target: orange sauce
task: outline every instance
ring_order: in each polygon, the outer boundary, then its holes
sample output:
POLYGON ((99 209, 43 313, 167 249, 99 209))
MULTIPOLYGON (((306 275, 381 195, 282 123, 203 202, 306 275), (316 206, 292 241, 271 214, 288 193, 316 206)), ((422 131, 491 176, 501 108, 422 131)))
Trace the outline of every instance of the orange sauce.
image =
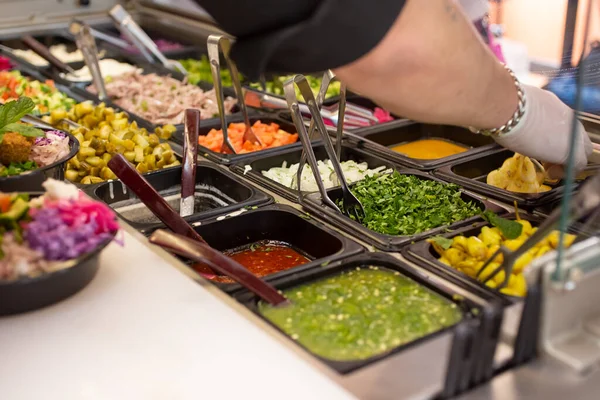
POLYGON ((467 150, 468 148, 444 140, 436 139, 423 139, 412 142, 402 144, 391 147, 392 150, 406 155, 406 156, 417 159, 425 159, 429 160, 442 158, 461 153, 467 150))

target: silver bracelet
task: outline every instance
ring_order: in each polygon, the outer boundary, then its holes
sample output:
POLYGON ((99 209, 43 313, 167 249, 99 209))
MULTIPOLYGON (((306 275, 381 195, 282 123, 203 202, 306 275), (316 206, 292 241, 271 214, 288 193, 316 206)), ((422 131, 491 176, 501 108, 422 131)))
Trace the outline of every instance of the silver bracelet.
POLYGON ((487 129, 480 129, 469 127, 469 129, 474 133, 489 136, 498 136, 510 132, 521 120, 525 112, 526 98, 520 82, 512 70, 505 65, 506 70, 508 71, 513 79, 516 88, 518 97, 518 105, 517 109, 511 118, 503 125, 497 128, 487 129))

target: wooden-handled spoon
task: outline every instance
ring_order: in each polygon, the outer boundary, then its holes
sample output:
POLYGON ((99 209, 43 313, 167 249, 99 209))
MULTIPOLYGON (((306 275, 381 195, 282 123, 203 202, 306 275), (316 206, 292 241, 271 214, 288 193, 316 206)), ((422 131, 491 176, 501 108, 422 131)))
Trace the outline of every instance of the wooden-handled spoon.
POLYGON ((163 230, 157 230, 150 236, 149 241, 166 249, 171 252, 187 258, 197 262, 205 263, 218 272, 231 278, 251 291, 263 300, 274 306, 283 305, 290 302, 273 287, 256 276, 240 264, 204 243, 192 240, 187 237, 179 235, 163 230))
POLYGON ((137 195, 142 202, 171 230, 176 233, 190 238, 194 240, 206 243, 202 237, 176 212, 172 208, 168 203, 140 174, 121 154, 116 154, 111 159, 107 165, 124 184, 137 195))
POLYGON ((69 66, 60 60, 51 53, 50 49, 38 41, 33 37, 29 35, 21 37, 21 41, 28 47, 47 61, 52 65, 61 71, 65 73, 75 73, 74 69, 69 66))

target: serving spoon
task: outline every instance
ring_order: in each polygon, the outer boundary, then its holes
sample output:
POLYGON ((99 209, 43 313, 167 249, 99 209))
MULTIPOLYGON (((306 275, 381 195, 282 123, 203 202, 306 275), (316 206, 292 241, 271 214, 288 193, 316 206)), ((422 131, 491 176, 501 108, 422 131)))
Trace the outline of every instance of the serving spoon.
POLYGON ((159 230, 152 234, 150 241, 175 253, 207 265, 220 273, 229 277, 257 295, 262 299, 273 305, 282 305, 289 301, 273 287, 256 276, 240 264, 214 249, 179 215, 120 153, 111 158, 107 165, 124 184, 170 229, 175 233, 159 230))
POLYGON ((22 42, 33 51, 43 58, 56 68, 65 73, 75 73, 75 70, 60 60, 51 53, 50 49, 41 43, 33 37, 29 35, 26 35, 21 38, 22 42))
POLYGON ((195 189, 197 165, 197 157, 198 141, 200 121, 200 111, 195 109, 186 109, 184 118, 185 128, 184 135, 183 156, 181 186, 180 211, 180 216, 185 217, 193 214, 195 198, 195 189))

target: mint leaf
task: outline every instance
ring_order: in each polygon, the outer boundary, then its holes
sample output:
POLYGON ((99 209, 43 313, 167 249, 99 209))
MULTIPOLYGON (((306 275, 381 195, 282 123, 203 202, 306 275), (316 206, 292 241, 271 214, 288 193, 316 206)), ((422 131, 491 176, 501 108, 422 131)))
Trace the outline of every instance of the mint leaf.
POLYGON ((4 133, 9 132, 13 132, 21 134, 22 136, 31 137, 39 137, 44 136, 44 132, 41 130, 32 126, 27 125, 19 123, 11 123, 0 129, 4 133))
POLYGON ((18 121, 24 116, 34 110, 35 106, 34 102, 30 98, 26 97, 20 97, 18 100, 12 101, 0 106, 0 128, 3 128, 7 125, 14 123, 18 121))
POLYGON ((430 239, 433 243, 434 242, 445 250, 449 249, 452 245, 453 244, 453 240, 439 236, 435 236, 430 239))
POLYGON ((494 213, 490 211, 487 211, 482 214, 482 217, 486 220, 492 225, 500 230, 503 236, 507 239, 515 239, 519 237, 522 233, 523 226, 518 222, 502 218, 498 216, 494 213))

